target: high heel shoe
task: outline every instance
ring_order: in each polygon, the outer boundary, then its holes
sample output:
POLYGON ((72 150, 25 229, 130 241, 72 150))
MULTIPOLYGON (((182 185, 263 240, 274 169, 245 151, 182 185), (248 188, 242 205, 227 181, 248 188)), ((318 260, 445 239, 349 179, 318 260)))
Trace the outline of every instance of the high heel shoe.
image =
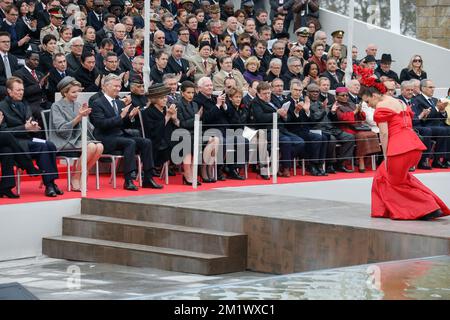
MULTIPOLYGON (((186 177, 183 174, 182 179, 183 186, 184 185, 192 186, 194 184, 191 182, 187 181, 186 177)), ((201 182, 199 181, 197 181, 197 186, 200 186, 201 184, 201 182)))
POLYGON ((5 195, 7 198, 16 199, 20 197, 18 194, 16 194, 9 189, 5 190, 0 191, 0 198, 3 198, 5 195))

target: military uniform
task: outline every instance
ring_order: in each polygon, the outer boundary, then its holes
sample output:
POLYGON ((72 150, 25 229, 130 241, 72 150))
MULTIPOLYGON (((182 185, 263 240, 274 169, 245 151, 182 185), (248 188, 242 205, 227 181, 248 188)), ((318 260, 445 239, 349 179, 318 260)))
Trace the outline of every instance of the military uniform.
MULTIPOLYGON (((40 41, 42 45, 43 39, 47 34, 51 34, 55 36, 58 42, 60 38, 59 29, 59 28, 50 23, 50 24, 43 28, 42 29, 40 33, 40 41)), ((56 7, 49 10, 50 17, 51 16, 58 18, 64 19, 64 14, 62 8, 58 7, 56 7)))
MULTIPOLYGON (((345 32, 341 30, 337 30, 331 33, 331 34, 333 38, 333 43, 338 43, 334 41, 334 38, 343 38, 345 32)), ((341 44, 341 59, 347 57, 347 46, 343 44, 341 44)))

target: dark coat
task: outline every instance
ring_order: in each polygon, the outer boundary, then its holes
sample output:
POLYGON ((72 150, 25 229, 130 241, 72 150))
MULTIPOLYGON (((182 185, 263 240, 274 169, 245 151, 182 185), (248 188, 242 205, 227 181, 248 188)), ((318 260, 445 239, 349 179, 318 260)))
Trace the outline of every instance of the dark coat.
POLYGON ((97 17, 97 15, 93 12, 95 11, 89 11, 87 15, 87 25, 94 27, 94 28, 96 31, 96 32, 102 29, 104 25, 103 21, 100 21, 97 17))
POLYGON ((436 107, 438 100, 437 98, 432 98, 433 104, 426 100, 422 94, 415 97, 413 101, 412 109, 415 114, 415 117, 418 117, 423 110, 426 109, 431 108, 431 111, 427 118, 421 119, 419 124, 415 120, 415 124, 422 126, 432 127, 441 126, 445 126, 445 121, 447 117, 446 112, 442 113, 437 110, 436 107))
POLYGON ((160 150, 167 149, 171 144, 171 136, 176 127, 172 121, 165 122, 166 109, 164 109, 161 113, 155 106, 151 105, 149 107, 142 111, 142 115, 144 126, 145 137, 150 139, 152 142, 154 154, 160 150))
POLYGON ((242 60, 240 56, 237 56, 233 61, 233 68, 238 70, 243 74, 246 70, 244 61, 242 60))
MULTIPOLYGON (((21 46, 18 45, 18 41, 25 37, 28 33, 32 38, 33 34, 27 26, 23 23, 21 19, 19 19, 15 25, 14 27, 16 32, 16 37, 15 39, 11 39, 11 44, 10 53, 16 56, 23 58, 27 49, 30 43, 26 43, 21 46)), ((11 34, 11 28, 13 27, 6 23, 6 21, 2 21, 0 28, 0 31, 5 31, 11 34)))
POLYGON ((336 88, 344 86, 343 81, 344 81, 345 73, 342 71, 338 69, 337 71, 336 69, 336 75, 339 81, 337 81, 335 77, 331 75, 332 74, 328 71, 326 71, 319 76, 324 77, 325 77, 329 79, 330 81, 330 88, 331 90, 335 90, 336 88))
POLYGON ((91 71, 89 71, 83 67, 81 67, 75 72, 74 76, 82 85, 84 89, 82 90, 85 92, 96 92, 100 90, 100 88, 95 84, 95 80, 96 80, 99 74, 95 68, 91 71))
POLYGON ((307 123, 311 121, 310 115, 309 117, 303 109, 300 111, 298 117, 295 113, 295 109, 296 103, 292 97, 288 97, 285 102, 290 102, 290 104, 288 112, 288 122, 293 124, 289 126, 289 131, 293 132, 294 134, 301 135, 306 133, 309 132, 310 127, 311 126, 307 123))
POLYGON ((124 54, 122 54, 119 58, 119 66, 122 71, 127 72, 125 71, 130 71, 133 69, 132 62, 129 57, 124 54))
MULTIPOLYGON (((24 101, 31 104, 39 102, 46 99, 45 93, 43 89, 39 84, 39 83, 31 74, 25 67, 20 68, 20 69, 13 73, 13 75, 18 77, 22 79, 24 84, 24 101)), ((44 76, 39 70, 35 70, 37 76, 40 81, 44 76)))
MULTIPOLYGON (((224 134, 228 124, 228 120, 227 113, 222 107, 218 108, 216 105, 216 99, 215 95, 210 98, 206 97, 201 93, 199 93, 194 97, 194 101, 198 104, 199 107, 203 107, 203 114, 202 121, 203 119, 203 124, 208 126, 208 129, 211 128, 219 129, 224 134)), ((207 129, 205 126, 205 130, 207 129)))
MULTIPOLYGON (((4 62, 2 58, 0 56, 0 99, 6 96, 6 90, 5 86, 7 79, 6 75, 4 62)), ((13 55, 9 53, 8 54, 8 58, 12 74, 21 68, 18 63, 18 62, 17 58, 13 55)))
MULTIPOLYGON (((259 129, 264 129, 268 130, 268 136, 270 136, 273 120, 273 113, 277 112, 278 108, 274 107, 262 100, 257 96, 250 104, 251 113, 252 113, 256 127, 259 129)), ((278 128, 281 134, 282 133, 287 131, 284 125, 284 120, 278 116, 278 128)))
MULTIPOLYGON (((57 91, 57 84, 61 81, 63 77, 61 75, 56 69, 56 68, 52 67, 49 72, 50 73, 48 79, 47 94, 48 100, 54 102, 54 96, 57 91)), ((66 77, 67 76, 72 76, 73 78, 74 74, 71 71, 67 70, 65 72, 66 77)))
POLYGON ((168 60, 168 62, 167 66, 165 70, 167 73, 172 73, 177 74, 182 73, 182 78, 181 76, 180 82, 186 81, 187 80, 194 81, 193 75, 192 75, 188 77, 186 74, 188 72, 189 68, 189 61, 183 58, 181 59, 181 63, 182 65, 180 66, 173 57, 174 56, 170 56, 168 60))
POLYGON ((11 132, 17 140, 19 144, 24 151, 25 152, 29 151, 28 145, 28 141, 33 138, 33 133, 26 131, 25 126, 26 121, 32 117, 32 111, 30 107, 26 104, 22 102, 15 102, 13 107, 13 101, 7 96, 0 104, 0 111, 4 114, 4 119, 1 125, 1 129, 4 130, 11 131, 11 132))
POLYGON ((284 90, 290 90, 290 84, 291 80, 296 79, 300 80, 301 82, 304 78, 303 75, 301 73, 295 74, 291 72, 288 69, 288 71, 282 74, 281 77, 284 83, 284 90))
POLYGON ((191 136, 193 136, 194 128, 195 114, 198 113, 199 109, 200 109, 198 105, 195 101, 193 101, 189 104, 185 99, 181 98, 176 105, 178 110, 177 114, 180 121, 180 127, 190 131, 191 132, 191 136))

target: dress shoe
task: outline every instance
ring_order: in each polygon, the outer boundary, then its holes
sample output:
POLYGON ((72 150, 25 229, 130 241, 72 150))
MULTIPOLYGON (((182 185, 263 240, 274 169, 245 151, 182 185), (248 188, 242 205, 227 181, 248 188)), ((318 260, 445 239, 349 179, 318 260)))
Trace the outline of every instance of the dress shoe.
POLYGON ((444 216, 443 212, 439 209, 438 209, 418 219, 421 220, 428 221, 433 220, 440 217, 444 216))
POLYGON ((58 195, 62 195, 65 193, 61 190, 60 190, 58 186, 54 183, 53 182, 53 187, 56 194, 58 195))
POLYGON ((6 190, 1 190, 0 193, 0 198, 3 198, 4 196, 8 198, 15 199, 20 197, 19 195, 14 193, 11 189, 4 189, 6 190))
POLYGON ((143 180, 143 184, 142 187, 145 188, 162 189, 163 187, 163 186, 156 183, 153 179, 154 178, 146 178, 143 180))
POLYGON ((442 162, 438 160, 436 161, 437 160, 433 161, 432 166, 434 168, 439 168, 444 169, 448 167, 442 162))
POLYGON ((226 179, 223 173, 221 174, 219 174, 217 178, 217 181, 226 181, 226 179))
POLYGON ((201 177, 202 183, 214 183, 217 181, 214 179, 201 177))
POLYGON ((350 169, 348 169, 343 165, 339 166, 336 169, 336 171, 341 172, 349 173, 353 173, 354 171, 350 169))
POLYGON ((259 177, 264 180, 270 180, 270 177, 267 175, 262 174, 258 174, 259 177))
POLYGON ((125 190, 134 191, 138 191, 138 187, 135 185, 134 184, 132 180, 126 180, 124 184, 124 188, 125 190))
POLYGON ((323 169, 321 165, 319 168, 318 166, 318 170, 321 176, 328 176, 327 172, 324 170, 323 169))
POLYGON ((424 162, 419 163, 417 167, 418 169, 425 170, 432 170, 432 168, 428 163, 427 161, 422 161, 424 162))
POLYGON ((130 175, 130 179, 135 180, 137 179, 137 175, 138 176, 136 171, 131 171, 129 175, 130 175))
POLYGON ((245 177, 241 176, 236 170, 229 170, 228 174, 228 178, 234 180, 245 180, 245 177))
POLYGON ((313 176, 321 176, 321 174, 319 170, 316 166, 311 166, 309 171, 311 172, 309 173, 313 176))
POLYGON ((365 173, 366 172, 365 168, 360 168, 357 170, 361 173, 365 173))
POLYGON ((414 166, 409 168, 409 172, 414 172, 416 169, 416 167, 414 166))
POLYGON ((450 168, 450 160, 449 160, 445 162, 444 163, 445 166, 446 164, 447 168, 450 168))
POLYGON ((332 174, 336 174, 336 170, 333 165, 329 165, 328 167, 327 165, 326 172, 327 173, 332 174))
POLYGON ((57 197, 57 194, 55 190, 53 185, 48 185, 47 187, 46 185, 45 192, 45 196, 50 197, 57 197))
MULTIPOLYGON (((183 174, 182 179, 182 184, 185 185, 192 186, 193 184, 193 182, 189 182, 183 174)), ((197 181, 197 186, 200 186, 201 184, 201 182, 199 181, 197 181)))

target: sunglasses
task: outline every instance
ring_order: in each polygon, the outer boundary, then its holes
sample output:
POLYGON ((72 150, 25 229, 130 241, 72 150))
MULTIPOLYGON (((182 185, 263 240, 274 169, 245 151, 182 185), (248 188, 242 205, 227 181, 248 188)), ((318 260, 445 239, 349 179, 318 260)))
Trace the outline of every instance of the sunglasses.
POLYGON ((413 62, 422 62, 422 60, 420 59, 414 59, 413 62))

